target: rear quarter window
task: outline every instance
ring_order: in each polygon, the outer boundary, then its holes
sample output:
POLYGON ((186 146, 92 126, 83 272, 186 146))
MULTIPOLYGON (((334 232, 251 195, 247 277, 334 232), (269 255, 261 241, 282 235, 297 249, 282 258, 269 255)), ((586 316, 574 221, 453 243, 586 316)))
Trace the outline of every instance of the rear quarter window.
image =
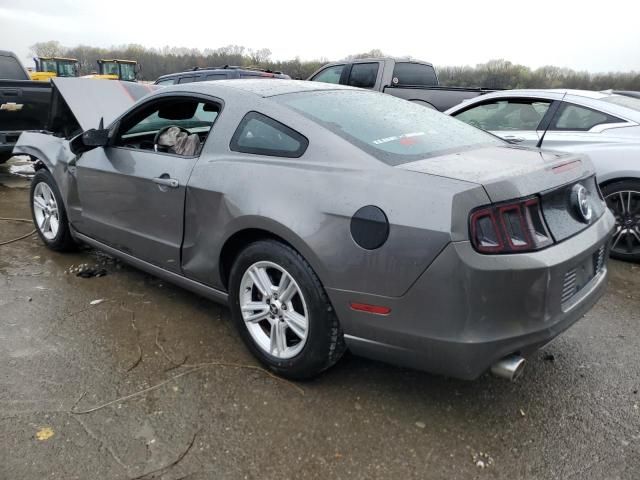
POLYGON ((308 140, 302 135, 283 124, 271 118, 257 112, 249 112, 244 117, 237 128, 231 140, 230 149, 234 151, 252 154, 292 158, 299 158, 305 151, 308 145, 308 140))
POLYGON ((562 131, 588 131, 592 128, 599 125, 611 123, 624 123, 624 120, 599 111, 569 103, 563 103, 550 127, 551 130, 562 131))
POLYGON ((226 73, 217 73, 213 74, 208 74, 206 77, 206 81, 222 80, 227 78, 227 77, 226 73))
POLYGON ((428 86, 438 86, 438 81, 434 68, 431 66, 417 63, 405 62, 400 62, 395 64, 392 80, 394 85, 428 86))

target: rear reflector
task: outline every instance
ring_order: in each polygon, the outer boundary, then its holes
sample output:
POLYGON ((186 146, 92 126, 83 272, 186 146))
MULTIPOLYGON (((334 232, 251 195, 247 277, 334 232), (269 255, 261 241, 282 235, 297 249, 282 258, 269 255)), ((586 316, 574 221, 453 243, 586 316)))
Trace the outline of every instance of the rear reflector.
POLYGON ((359 311, 381 315, 388 315, 392 310, 388 307, 372 305, 368 304, 356 303, 351 303, 350 306, 352 310, 359 311))

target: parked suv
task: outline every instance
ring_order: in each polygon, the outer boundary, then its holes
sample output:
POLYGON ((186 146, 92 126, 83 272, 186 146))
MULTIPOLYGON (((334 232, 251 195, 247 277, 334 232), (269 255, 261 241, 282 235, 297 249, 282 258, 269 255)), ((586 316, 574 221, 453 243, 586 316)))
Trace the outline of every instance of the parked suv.
POLYGON ((164 86, 194 82, 218 80, 231 79, 254 78, 267 78, 290 79, 291 77, 281 72, 276 72, 254 68, 224 65, 223 67, 206 67, 202 68, 196 67, 192 70, 164 75, 158 78, 154 84, 164 86))

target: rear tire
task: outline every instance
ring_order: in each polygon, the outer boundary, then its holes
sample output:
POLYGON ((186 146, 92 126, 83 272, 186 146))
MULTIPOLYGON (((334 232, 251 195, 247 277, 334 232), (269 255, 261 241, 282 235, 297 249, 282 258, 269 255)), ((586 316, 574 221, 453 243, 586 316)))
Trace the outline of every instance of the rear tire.
POLYGON ((56 251, 73 251, 77 246, 71 235, 66 212, 62 198, 56 184, 55 180, 49 171, 43 168, 37 171, 32 180, 30 192, 30 200, 32 216, 38 235, 47 247, 56 251))
POLYGON ((631 179, 612 182, 602 187, 602 192, 606 202, 616 218, 616 229, 612 239, 610 257, 622 260, 640 262, 640 180, 631 179))
POLYGON ((310 266, 298 252, 286 245, 274 240, 261 240, 251 244, 239 253, 232 266, 229 283, 229 296, 232 318, 243 340, 253 355, 271 370, 284 377, 295 379, 303 379, 315 376, 336 363, 345 351, 343 334, 336 316, 322 285, 310 266))

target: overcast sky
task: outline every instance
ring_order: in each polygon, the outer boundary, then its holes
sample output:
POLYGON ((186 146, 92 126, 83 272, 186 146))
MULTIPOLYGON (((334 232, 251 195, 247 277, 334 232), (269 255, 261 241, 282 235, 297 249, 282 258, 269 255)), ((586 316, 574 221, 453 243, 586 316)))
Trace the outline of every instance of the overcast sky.
POLYGON ((287 59, 299 56, 302 60, 320 58, 339 59, 351 54, 378 48, 390 55, 408 55, 440 65, 476 64, 492 59, 502 58, 533 67, 549 64, 594 72, 640 70, 640 0, 598 2, 555 0, 513 1, 471 1, 457 0, 385 2, 345 0, 297 1, 267 0, 190 0, 172 1, 122 0, 84 1, 62 0, 0 0, 0 49, 13 50, 30 66, 29 46, 39 41, 56 40, 67 46, 82 44, 105 47, 130 43, 152 47, 175 46, 211 48, 234 44, 256 49, 269 48, 274 59, 287 59))

